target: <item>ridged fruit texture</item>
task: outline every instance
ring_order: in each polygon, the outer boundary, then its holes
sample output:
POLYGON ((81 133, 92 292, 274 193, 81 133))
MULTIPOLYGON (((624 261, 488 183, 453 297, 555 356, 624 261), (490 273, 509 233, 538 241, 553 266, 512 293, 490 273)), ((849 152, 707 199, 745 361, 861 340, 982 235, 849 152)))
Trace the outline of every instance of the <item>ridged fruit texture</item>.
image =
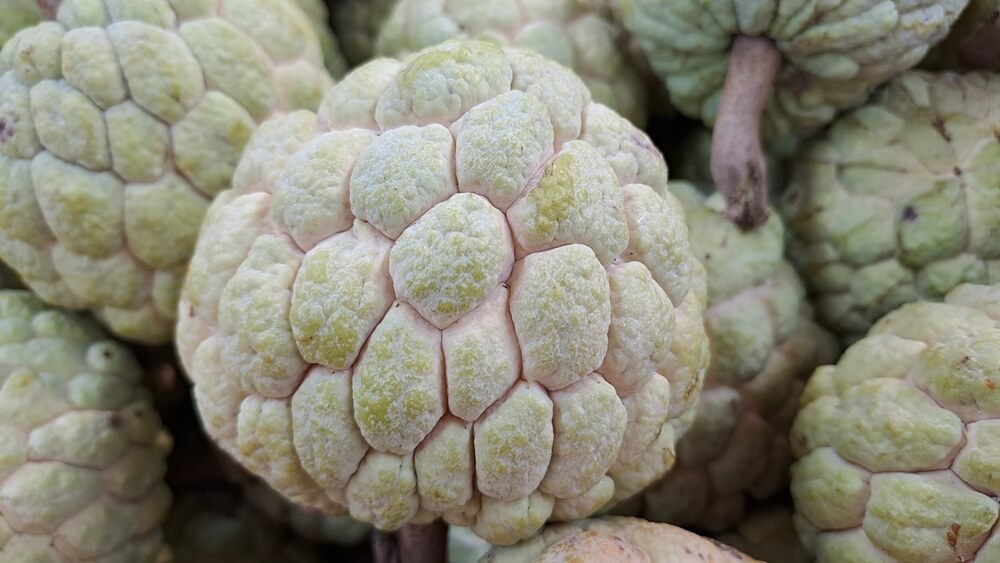
POLYGON ((432 0, 399 0, 383 25, 376 43, 377 54, 400 57, 449 39, 462 38, 479 39, 533 50, 574 70, 589 88, 595 101, 608 106, 641 127, 646 123, 647 102, 646 86, 641 77, 640 63, 631 54, 626 31, 612 16, 608 8, 595 3, 589 7, 579 0, 499 0, 486 3, 432 0))
POLYGON ((969 0, 877 0, 853 2, 820 2, 809 0, 726 0, 711 2, 696 0, 620 0, 624 23, 637 38, 651 64, 668 88, 672 104, 683 114, 713 125, 729 63, 729 53, 734 36, 762 36, 772 40, 785 59, 761 122, 765 132, 778 135, 816 129, 833 120, 838 111, 864 103, 872 88, 919 63, 932 45, 943 39, 969 0))
POLYGON ((288 497, 320 508, 345 505, 354 517, 388 530, 442 516, 450 523, 468 526, 493 543, 511 543, 534 533, 546 520, 584 517, 614 498, 629 496, 661 475, 673 464, 675 438, 691 420, 708 353, 701 315, 704 292, 703 272, 691 254, 681 206, 667 191, 665 162, 644 134, 608 108, 592 102, 583 81, 561 66, 533 53, 475 41, 451 41, 401 62, 379 59, 356 70, 328 93, 317 115, 301 111, 266 124, 257 132, 237 170, 233 190, 221 194, 209 211, 181 297, 178 343, 206 429, 225 450, 288 497))
POLYGON ((142 370, 129 349, 107 338, 96 324, 63 311, 48 308, 32 294, 18 291, 0 291, 0 560, 14 562, 151 562, 157 559, 162 539, 161 525, 170 506, 171 494, 163 482, 171 439, 159 421, 147 390, 141 386, 142 370))
POLYGON ((1000 287, 963 284, 950 292, 944 303, 910 303, 882 318, 865 337, 848 349, 837 364, 817 369, 803 395, 803 405, 792 429, 791 440, 798 461, 792 467, 791 491, 796 505, 796 525, 806 546, 823 561, 876 561, 941 563, 959 561, 1000 561, 1000 534, 997 530, 1000 490, 996 477, 1000 456, 1000 287))
POLYGON ((175 323, 177 297, 201 222, 212 197, 228 186, 242 151, 259 122, 285 110, 315 107, 332 81, 324 68, 319 44, 307 16, 284 0, 64 0, 57 19, 20 31, 0 53, 0 255, 42 299, 61 307, 90 310, 119 336, 148 343, 169 342, 175 323))
POLYGON ((773 496, 787 488, 791 455, 787 437, 805 381, 817 366, 835 361, 840 351, 836 338, 815 323, 802 284, 791 265, 784 258, 784 231, 779 217, 773 213, 765 226, 746 232, 723 217, 724 204, 719 194, 706 199, 690 185, 671 182, 671 190, 685 202, 692 249, 708 272, 708 308, 704 317, 712 355, 693 425, 679 443, 677 464, 669 474, 641 494, 643 518, 716 531, 732 528, 741 520, 747 505, 773 496))
POLYGON ((877 319, 909 301, 941 299, 950 289, 964 282, 985 284, 1000 283, 1000 105, 1000 77, 986 73, 933 75, 913 70, 894 80, 869 104, 839 119, 829 131, 798 157, 792 181, 783 200, 785 216, 792 236, 788 253, 811 290, 819 319, 849 343, 862 336, 877 319))

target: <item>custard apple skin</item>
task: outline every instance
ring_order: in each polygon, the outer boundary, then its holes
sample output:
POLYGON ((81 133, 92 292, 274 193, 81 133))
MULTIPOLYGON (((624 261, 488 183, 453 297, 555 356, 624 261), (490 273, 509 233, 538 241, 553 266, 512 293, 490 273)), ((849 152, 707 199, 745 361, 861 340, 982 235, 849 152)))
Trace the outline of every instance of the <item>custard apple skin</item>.
POLYGON ((336 0, 331 6, 333 26, 343 54, 351 66, 360 65, 375 57, 375 45, 382 26, 392 10, 397 0, 336 0))
POLYGON ((771 137, 791 133, 807 133, 830 122, 840 110, 863 104, 872 88, 919 63, 930 46, 943 39, 968 0, 875 0, 859 2, 819 2, 804 0, 724 0, 712 3, 694 0, 620 0, 623 23, 637 38, 653 68, 666 85, 673 105, 683 114, 711 126, 715 120, 729 63, 729 52, 734 36, 765 37, 771 39, 784 58, 761 122, 763 135, 771 137))
POLYGON ((322 0, 294 0, 295 4, 306 14, 313 26, 316 36, 320 43, 326 66, 333 77, 339 78, 346 72, 348 64, 341 52, 338 41, 330 27, 330 14, 326 2, 322 0))
POLYGON ((715 532, 737 526, 747 504, 766 499, 786 489, 791 458, 787 436, 806 379, 816 366, 835 361, 839 351, 837 340, 815 322, 802 285, 792 266, 784 258, 784 231, 780 220, 774 213, 763 227, 746 232, 722 216, 725 206, 719 193, 706 199, 692 184, 671 181, 669 190, 684 202, 693 253, 708 272, 708 309, 703 317, 712 355, 692 426, 677 445, 677 464, 665 477, 641 493, 640 517, 715 532))
POLYGON ((579 0, 545 0, 526 2, 519 0, 497 0, 486 3, 467 2, 460 0, 399 0, 383 25, 377 39, 376 51, 379 55, 400 57, 449 39, 470 38, 531 49, 576 71, 590 90, 595 101, 606 105, 639 126, 644 126, 647 118, 647 98, 641 63, 630 50, 629 37, 621 25, 614 20, 608 7, 595 2, 588 6, 579 0))
POLYGON ((866 337, 848 348, 838 364, 819 367, 808 382, 790 437, 796 461, 791 470, 791 490, 796 510, 795 521, 804 545, 822 561, 952 562, 957 561, 1000 561, 1000 532, 996 531, 1000 492, 995 479, 1000 453, 1000 394, 995 383, 1000 362, 1000 287, 965 284, 950 291, 944 303, 918 302, 905 305, 876 322, 866 337))
POLYGON ((799 541, 793 521, 793 512, 790 506, 774 505, 759 509, 748 514, 741 520, 736 528, 718 536, 719 540, 763 561, 778 563, 810 563, 811 559, 799 541))
POLYGON ((619 563, 687 563, 693 561, 709 563, 752 563, 758 561, 730 546, 671 525, 654 523, 635 518, 621 517, 604 517, 550 526, 532 538, 511 547, 494 548, 481 559, 481 563, 558 563, 584 561, 602 561, 619 563))
POLYGON ((941 299, 950 289, 964 282, 987 284, 1000 282, 1000 140, 995 133, 1000 127, 1000 77, 986 73, 933 75, 913 70, 894 80, 868 105, 845 116, 800 155, 781 206, 791 234, 788 253, 812 292, 819 319, 848 343, 862 336, 877 319, 908 301, 941 299))
POLYGON ((142 369, 127 347, 108 339, 96 324, 67 312, 48 307, 28 291, 0 291, 0 473, 0 562, 155 562, 161 549, 163 521, 171 504, 171 494, 163 481, 171 440, 152 405, 150 394, 141 385, 142 369))
POLYGON ((37 0, 0 0, 0 48, 21 29, 34 25, 41 21, 43 16, 37 0))
MULTIPOLYGON (((994 24, 1000 15, 1000 0, 969 0, 968 5, 951 29, 947 37, 930 51, 920 67, 934 71, 955 71, 964 70, 960 52, 963 42, 978 31, 994 24)), ((995 72, 1000 71, 1000 60, 996 60, 992 66, 978 69, 995 72)))
POLYGON ((212 197, 227 188, 243 148, 260 121, 283 111, 316 105, 333 81, 322 65, 322 54, 307 17, 285 0, 173 0, 65 0, 58 11, 58 21, 48 21, 21 31, 0 50, 0 255, 42 299, 61 307, 91 311, 118 336, 149 344, 168 342, 173 332, 178 294, 200 225, 212 197))
POLYGON ((702 322, 704 273, 691 254, 681 205, 667 190, 667 165, 644 134, 605 106, 591 102, 588 90, 575 74, 537 54, 478 41, 448 41, 402 62, 382 58, 356 69, 328 93, 317 115, 301 111, 267 123, 255 135, 234 177, 234 188, 220 195, 209 210, 182 293, 176 342, 207 431, 227 452, 286 496, 308 506, 341 505, 356 518, 388 531, 441 516, 450 524, 468 526, 493 544, 510 544, 533 533, 547 520, 581 518, 634 493, 663 474, 673 462, 675 440, 690 422, 709 354, 702 322))

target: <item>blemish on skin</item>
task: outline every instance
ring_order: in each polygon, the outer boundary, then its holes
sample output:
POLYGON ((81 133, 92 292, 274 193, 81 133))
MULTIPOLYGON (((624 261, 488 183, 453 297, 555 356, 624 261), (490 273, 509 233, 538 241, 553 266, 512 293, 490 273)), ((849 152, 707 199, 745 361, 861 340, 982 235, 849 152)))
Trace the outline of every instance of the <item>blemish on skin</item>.
POLYGON ((947 131, 945 127, 945 120, 941 117, 937 117, 931 122, 932 126, 941 136, 945 141, 950 142, 952 141, 952 137, 947 131))
POLYGON ((109 418, 109 426, 114 429, 118 430, 124 428, 124 421, 121 416, 117 413, 113 413, 109 418))
POLYGON ((963 172, 961 168, 957 166, 953 168, 953 173, 957 176, 962 176, 963 172))
POLYGON ((918 217, 917 213, 913 206, 908 205, 904 208, 902 216, 903 220, 909 222, 915 221, 918 217))
POLYGON ((961 525, 957 523, 952 523, 949 530, 946 535, 949 546, 954 549, 957 545, 958 538, 958 534, 961 528, 961 525))
POLYGON ((988 391, 992 392, 996 390, 996 383, 991 380, 993 379, 987 378, 985 380, 985 385, 988 391))

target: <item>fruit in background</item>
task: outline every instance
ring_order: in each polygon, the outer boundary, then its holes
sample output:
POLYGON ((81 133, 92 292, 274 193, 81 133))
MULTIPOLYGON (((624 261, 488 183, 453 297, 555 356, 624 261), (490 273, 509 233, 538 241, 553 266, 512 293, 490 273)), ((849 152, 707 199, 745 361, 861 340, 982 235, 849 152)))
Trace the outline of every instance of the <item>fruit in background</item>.
POLYGON ((284 0, 235 0, 186 2, 173 8, 163 0, 108 1, 100 11, 84 0, 63 2, 57 19, 21 31, 0 50, 0 255, 42 299, 61 307, 90 310, 117 335, 147 344, 170 341, 176 318, 177 295, 204 214, 213 196, 228 186, 244 146, 260 122, 285 110, 316 106, 332 82, 323 66, 319 44, 305 14, 284 0))
POLYGON ((967 70, 976 69, 996 72, 1000 70, 1000 0, 970 0, 968 5, 954 25, 946 38, 929 52, 927 57, 920 66, 931 70, 946 71, 967 70))
POLYGON ((810 563, 811 559, 800 542, 793 523, 792 509, 785 506, 770 506, 755 510, 747 515, 734 530, 717 536, 719 540, 763 561, 775 563, 810 563))
POLYGON ((397 0, 333 0, 330 7, 334 29, 340 44, 341 50, 352 67, 363 64, 375 56, 375 45, 380 29, 390 13, 397 0))
POLYGON ((142 370, 128 348, 107 338, 101 329, 87 319, 47 307, 27 291, 0 291, 0 513, 0 561, 80 561, 111 560, 141 563, 156 561, 162 542, 161 525, 171 504, 171 493, 163 482, 171 439, 162 426, 147 391, 141 386, 142 370))
POLYGON ((996 383, 1000 361, 1000 286, 962 285, 949 292, 944 303, 922 302, 907 304, 876 322, 867 336, 850 347, 836 365, 819 367, 808 383, 790 438, 797 461, 792 467, 791 490, 796 509, 796 525, 806 547, 822 561, 925 561, 929 563, 1000 560, 1000 532, 995 531, 1000 509, 996 470, 1000 452, 1000 396, 996 383))
POLYGON ((708 354, 701 315, 704 292, 703 271, 691 255, 680 203, 667 192, 665 162, 643 133, 613 111, 591 101, 587 88, 571 71, 534 53, 476 41, 449 41, 401 62, 381 58, 357 69, 327 94, 318 115, 300 111, 266 124, 256 133, 235 175, 234 188, 218 197, 209 212, 184 286, 176 341, 206 429, 221 447, 287 497, 306 505, 340 504, 358 519, 388 531, 442 517, 451 524, 468 526, 490 542, 510 544, 533 533, 547 520, 585 517, 613 499, 630 496, 666 472, 674 460, 674 442, 692 418, 708 354))
POLYGON ((693 0, 620 0, 622 19, 643 48, 652 67, 665 82, 673 104, 681 113, 714 127, 712 169, 714 183, 727 199, 727 216, 745 226, 759 226, 767 219, 767 174, 760 138, 810 132, 832 121, 838 111, 864 103, 872 88, 920 62, 930 46, 942 39, 969 0, 898 0, 874 2, 780 2, 776 0, 725 0, 721 2, 697 2, 693 0))
POLYGON ((613 18, 608 8, 595 2, 588 6, 578 0, 543 0, 524 4, 517 0, 500 0, 484 6, 474 2, 442 2, 438 0, 399 0, 381 28, 375 50, 380 55, 400 57, 450 39, 461 38, 486 40, 500 44, 531 49, 575 71, 591 91, 594 101, 605 104, 640 127, 644 126, 647 114, 646 91, 640 64, 629 49, 629 38, 624 29, 613 18))
POLYGON ((798 157, 789 189, 784 194, 782 211, 791 234, 788 254, 812 292, 819 319, 848 343, 862 336, 877 319, 909 301, 938 300, 960 283, 995 283, 1000 280, 1000 144, 996 132, 1000 127, 1000 76, 984 73, 934 75, 914 70, 893 80, 869 104, 842 117, 798 157))
POLYGON ((321 46, 327 68, 333 76, 339 78, 346 72, 348 65, 338 45, 338 40, 330 29, 330 14, 326 2, 322 0, 294 0, 295 4, 309 17, 321 46))
POLYGON ((801 283, 793 268, 784 258, 784 230, 777 215, 759 229, 744 231, 723 217, 724 203, 719 193, 707 198, 688 183, 671 182, 670 190, 684 202, 692 251, 708 272, 708 308, 703 316, 712 354, 693 425, 677 444, 677 463, 671 472, 640 494, 641 506, 638 514, 644 518, 716 532, 733 527, 742 519, 747 503, 771 497, 787 488, 791 458, 787 436, 805 380, 815 367, 835 360, 839 351, 835 338, 816 324, 801 283))
POLYGON ((694 560, 715 563, 752 563, 757 561, 729 546, 670 525, 653 523, 634 518, 618 517, 606 517, 547 527, 538 535, 511 547, 493 549, 481 560, 485 563, 555 563, 575 561, 600 561, 630 563, 686 563, 694 560))
POLYGON ((37 24, 44 17, 37 0, 0 0, 0 48, 21 29, 37 24))

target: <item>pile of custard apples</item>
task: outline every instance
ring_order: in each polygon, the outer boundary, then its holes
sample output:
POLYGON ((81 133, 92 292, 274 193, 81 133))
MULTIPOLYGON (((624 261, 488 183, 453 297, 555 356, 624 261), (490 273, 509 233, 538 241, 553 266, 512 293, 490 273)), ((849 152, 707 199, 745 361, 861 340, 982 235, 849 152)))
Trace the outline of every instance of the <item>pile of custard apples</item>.
POLYGON ((0 563, 626 562, 1000 563, 1000 74, 1000 2, 987 0, 0 0, 0 563))

